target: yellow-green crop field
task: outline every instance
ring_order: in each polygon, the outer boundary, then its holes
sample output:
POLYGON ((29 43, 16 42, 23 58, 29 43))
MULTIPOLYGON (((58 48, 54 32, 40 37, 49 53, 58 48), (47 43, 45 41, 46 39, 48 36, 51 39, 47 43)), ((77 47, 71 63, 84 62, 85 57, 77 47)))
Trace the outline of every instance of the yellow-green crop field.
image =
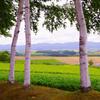
MULTIPOLYGON (((31 83, 35 85, 40 85, 52 87, 58 88, 71 91, 76 90, 78 90, 80 87, 80 76, 79 65, 73 65, 65 64, 56 60, 52 59, 48 59, 43 60, 32 60, 31 63, 31 83)), ((89 67, 89 70, 92 83, 92 88, 96 90, 100 91, 100 68, 93 67, 89 67)), ((24 79, 24 60, 18 60, 16 61, 15 70, 15 77, 16 81, 17 81, 22 83, 24 79)), ((9 63, 6 63, 0 62, 0 80, 8 80, 9 70, 9 65, 10 67, 9 63)))

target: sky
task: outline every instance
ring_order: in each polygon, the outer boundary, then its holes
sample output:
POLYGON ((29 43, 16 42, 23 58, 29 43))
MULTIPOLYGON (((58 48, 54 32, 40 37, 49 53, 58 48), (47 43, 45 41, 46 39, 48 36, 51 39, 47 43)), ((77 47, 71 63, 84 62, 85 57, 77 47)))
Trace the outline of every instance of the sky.
MULTIPOLYGON (((42 27, 40 27, 38 32, 36 36, 32 31, 31 34, 31 38, 32 44, 43 43, 63 43, 74 42, 78 42, 79 40, 79 33, 75 27, 76 26, 70 27, 70 25, 65 29, 58 29, 58 31, 54 31, 53 33, 49 32, 49 31, 42 27)), ((10 37, 6 37, 0 36, 0 45, 9 44, 11 44, 14 31, 14 27, 10 30, 10 34, 12 34, 12 35, 11 39, 10 37)), ((20 45, 26 44, 25 43, 25 35, 24 28, 24 24, 22 23, 20 30, 19 36, 17 44, 20 45)), ((88 34, 88 41, 95 42, 100 42, 100 35, 94 34, 88 34)))
MULTIPOLYGON (((49 32, 49 31, 42 27, 41 23, 44 21, 42 19, 44 18, 39 19, 41 20, 39 26, 39 30, 36 36, 31 30, 31 38, 32 44, 43 43, 63 43, 74 42, 78 42, 79 40, 79 33, 76 28, 75 25, 71 27, 69 24, 68 24, 66 29, 58 29, 58 31, 54 31, 53 33, 49 32)), ((12 35, 11 39, 10 37, 6 37, 0 36, 0 45, 5 45, 3 44, 7 45, 5 44, 11 44, 12 40, 12 39, 14 32, 15 27, 14 27, 10 30, 10 34, 12 35)), ((25 37, 24 26, 24 22, 22 22, 21 26, 18 40, 17 44, 20 45, 26 44, 25 43, 25 37)), ((88 41, 95 42, 100 42, 100 35, 94 34, 88 34, 88 41)), ((59 4, 61 4, 65 3, 66 0, 62 0, 64 1, 59 4)))

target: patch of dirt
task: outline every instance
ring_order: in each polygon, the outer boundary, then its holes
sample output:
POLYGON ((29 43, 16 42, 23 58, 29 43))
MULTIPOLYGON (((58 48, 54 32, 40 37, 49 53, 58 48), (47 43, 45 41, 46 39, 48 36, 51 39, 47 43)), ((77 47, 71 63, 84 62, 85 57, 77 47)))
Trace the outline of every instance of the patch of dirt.
MULTIPOLYGON (((60 61, 61 62, 68 64, 79 64, 79 57, 57 57, 53 56, 55 57, 49 56, 32 56, 31 59, 34 60, 47 59, 55 59, 60 61)), ((88 61, 89 60, 92 60, 93 61, 94 65, 100 65, 100 57, 89 57, 88 61)), ((25 59, 24 58, 23 56, 17 56, 16 59, 21 60, 25 59)))
POLYGON ((6 82, 0 82, 0 100, 100 100, 100 92, 95 91, 91 90, 90 92, 86 93, 82 93, 79 91, 73 92, 69 92, 53 88, 46 87, 40 86, 31 86, 30 88, 26 89, 20 84, 16 83, 12 85, 6 82))

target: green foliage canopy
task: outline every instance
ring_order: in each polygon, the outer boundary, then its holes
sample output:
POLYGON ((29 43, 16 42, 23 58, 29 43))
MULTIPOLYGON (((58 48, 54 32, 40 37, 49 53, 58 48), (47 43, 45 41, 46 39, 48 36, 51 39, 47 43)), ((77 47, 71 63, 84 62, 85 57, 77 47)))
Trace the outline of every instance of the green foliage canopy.
POLYGON ((52 0, 31 0, 30 3, 30 7, 31 11, 30 9, 31 13, 31 29, 35 32, 39 31, 38 30, 38 25, 39 19, 41 16, 41 12, 44 16, 44 21, 43 26, 47 27, 45 28, 52 32, 54 31, 52 30, 57 30, 58 28, 63 27, 65 28, 66 24, 65 26, 66 22, 65 18, 66 19, 67 19, 66 14, 66 12, 63 6, 59 6, 59 5, 53 3, 52 0), (51 4, 49 5, 45 4, 49 1, 51 1, 51 4))
MULTIPOLYGON (((52 1, 54 0, 30 0, 30 8, 31 14, 30 18, 31 24, 31 30, 32 30, 36 33, 37 33, 39 24, 40 16, 41 18, 41 12, 44 16, 44 21, 43 26, 45 26, 49 31, 53 32, 53 30, 56 30, 62 27, 64 27, 64 29, 67 25, 67 21, 69 20, 71 24, 76 23, 77 29, 78 27, 78 25, 76 20, 75 9, 74 5, 73 0, 69 0, 71 1, 69 2, 66 0, 66 4, 62 5, 57 5, 60 3, 58 2, 63 0, 55 0, 59 3, 57 4, 56 4, 52 1), (52 3, 49 5, 45 4, 49 1, 52 3)), ((83 7, 86 21, 88 32, 91 32, 91 30, 98 31, 100 31, 100 2, 97 0, 82 0, 83 4, 83 7)), ((8 31, 14 24, 15 18, 14 14, 15 10, 13 5, 15 1, 18 2, 18 0, 15 0, 13 3, 13 0, 2 0, 0 4, 0 34, 5 36, 9 35, 8 32, 8 31)))
POLYGON ((15 18, 13 12, 14 12, 13 9, 14 11, 13 6, 13 0, 1 0, 0 3, 0 35, 9 36, 11 35, 8 33, 8 29, 9 31, 10 29, 14 24, 15 18))
MULTIPOLYGON (((98 0, 82 0, 83 9, 85 17, 87 29, 88 31, 88 33, 95 32, 93 33, 97 32, 100 32, 100 1, 98 0)), ((76 17, 75 8, 73 0, 70 0, 70 7, 69 12, 71 13, 69 13, 71 25, 72 23, 76 23, 76 26, 79 30, 78 22, 77 24, 76 17)))
POLYGON ((89 32, 92 30, 94 30, 94 33, 96 31, 100 31, 100 1, 98 0, 83 0, 83 7, 86 21, 87 27, 89 32))

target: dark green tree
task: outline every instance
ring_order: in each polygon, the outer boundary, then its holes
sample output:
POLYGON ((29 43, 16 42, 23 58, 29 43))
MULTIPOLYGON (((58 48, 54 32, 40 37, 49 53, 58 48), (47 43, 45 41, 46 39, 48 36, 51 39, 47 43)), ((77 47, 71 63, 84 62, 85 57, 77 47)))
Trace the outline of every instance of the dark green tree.
POLYGON ((1 0, 0 3, 0 35, 9 36, 10 36, 9 32, 10 28, 14 25, 15 18, 14 15, 13 11, 14 13, 13 4, 12 0, 1 0))

